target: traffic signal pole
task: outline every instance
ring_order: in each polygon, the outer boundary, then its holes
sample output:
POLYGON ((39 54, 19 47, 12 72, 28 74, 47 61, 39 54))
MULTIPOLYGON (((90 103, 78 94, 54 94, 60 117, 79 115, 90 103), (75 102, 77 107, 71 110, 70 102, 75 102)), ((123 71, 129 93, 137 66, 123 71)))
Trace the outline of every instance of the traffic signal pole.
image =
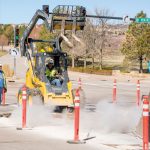
MULTIPOLYGON (((129 16, 127 16, 127 15, 123 17, 119 17, 107 16, 91 15, 85 15, 85 18, 91 18, 104 19, 108 19, 117 20, 121 20, 125 21, 125 19, 128 19, 130 21, 136 21, 136 18, 129 18, 129 16)), ((67 16, 65 17, 69 16, 68 17, 70 16, 67 14, 61 14, 59 13, 59 16, 67 16)), ((57 13, 53 13, 51 12, 48 14, 53 15, 58 15, 57 13)), ((71 17, 80 17, 75 15, 73 16, 71 17)))
POLYGON ((14 56, 14 77, 16 77, 16 56, 14 56))
POLYGON ((16 25, 13 25, 14 35, 14 49, 16 45, 15 34, 16 36, 15 30, 16 32, 16 25))
MULTIPOLYGON (((91 18, 105 19, 109 19, 118 20, 123 20, 126 21, 124 20, 128 18, 128 16, 123 17, 119 17, 105 16, 91 15, 86 15, 86 17, 91 18)), ((130 21, 135 21, 135 18, 129 18, 130 21)))
MULTIPOLYGON (((19 43, 19 30, 18 26, 15 25, 13 26, 14 30, 14 48, 18 47, 19 43)), ((14 77, 16 77, 16 56, 14 56, 14 70, 13 68, 14 72, 14 77)))
MULTIPOLYGON (((16 46, 16 39, 15 41, 16 37, 16 25, 12 26, 14 27, 14 49, 16 46)), ((13 68, 14 72, 14 77, 16 77, 16 57, 14 55, 14 70, 13 68)))

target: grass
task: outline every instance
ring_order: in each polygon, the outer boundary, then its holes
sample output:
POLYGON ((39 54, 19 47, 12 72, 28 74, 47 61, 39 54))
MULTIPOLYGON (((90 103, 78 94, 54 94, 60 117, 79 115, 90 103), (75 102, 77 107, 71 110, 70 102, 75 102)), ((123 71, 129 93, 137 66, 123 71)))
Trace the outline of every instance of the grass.
MULTIPOLYGON (((6 77, 11 77, 15 74, 14 73, 12 69, 11 70, 8 64, 4 64, 3 66, 3 70, 5 74, 6 77)), ((2 50, 4 51, 0 50, 0 57, 4 56, 4 55, 8 54, 8 52, 4 50, 2 50)))
POLYGON ((103 75, 112 75, 112 70, 105 70, 107 69, 100 70, 96 68, 92 69, 94 68, 86 68, 80 67, 76 67, 74 68, 69 68, 70 72, 71 71, 79 72, 92 74, 103 75))
POLYGON ((4 64, 3 66, 3 70, 5 74, 6 77, 12 77, 14 75, 14 71, 12 70, 8 64, 4 64))

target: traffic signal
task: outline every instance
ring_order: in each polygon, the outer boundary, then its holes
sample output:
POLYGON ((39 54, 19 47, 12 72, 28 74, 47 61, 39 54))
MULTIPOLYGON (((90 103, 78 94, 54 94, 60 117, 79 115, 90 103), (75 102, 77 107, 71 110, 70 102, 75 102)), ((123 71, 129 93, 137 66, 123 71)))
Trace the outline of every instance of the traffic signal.
POLYGON ((86 16, 86 8, 81 6, 80 11, 82 16, 86 16))
POLYGON ((19 28, 15 28, 15 47, 18 47, 19 45, 19 28))
POLYGON ((49 5, 43 5, 43 10, 48 16, 49 14, 49 5))

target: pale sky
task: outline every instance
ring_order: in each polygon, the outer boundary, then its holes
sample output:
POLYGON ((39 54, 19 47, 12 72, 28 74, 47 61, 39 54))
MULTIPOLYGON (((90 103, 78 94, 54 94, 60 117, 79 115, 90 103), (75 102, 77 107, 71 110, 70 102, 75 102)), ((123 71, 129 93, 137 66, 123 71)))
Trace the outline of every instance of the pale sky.
POLYGON ((37 9, 42 9, 42 5, 49 5, 50 9, 50 11, 58 5, 62 5, 60 4, 67 5, 81 5, 87 8, 88 14, 89 14, 93 13, 96 8, 101 9, 108 9, 110 13, 114 16, 122 17, 126 15, 129 15, 129 17, 135 17, 138 12, 142 10, 146 13, 147 13, 147 16, 150 17, 150 0, 0 0, 0 23, 12 23, 16 24, 21 23, 29 23, 29 22, 37 9))

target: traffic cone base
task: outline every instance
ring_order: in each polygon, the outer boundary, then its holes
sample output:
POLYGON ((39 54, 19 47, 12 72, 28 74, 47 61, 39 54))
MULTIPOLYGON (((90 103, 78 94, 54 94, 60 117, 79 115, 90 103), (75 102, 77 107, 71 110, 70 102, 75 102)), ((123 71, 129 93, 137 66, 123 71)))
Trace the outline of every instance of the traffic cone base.
POLYGON ((33 128, 26 127, 22 128, 23 127, 17 127, 16 130, 32 130, 33 128))
POLYGON ((69 140, 68 142, 67 140, 67 143, 72 144, 85 144, 87 142, 84 140, 75 140, 77 141, 73 140, 69 140))

